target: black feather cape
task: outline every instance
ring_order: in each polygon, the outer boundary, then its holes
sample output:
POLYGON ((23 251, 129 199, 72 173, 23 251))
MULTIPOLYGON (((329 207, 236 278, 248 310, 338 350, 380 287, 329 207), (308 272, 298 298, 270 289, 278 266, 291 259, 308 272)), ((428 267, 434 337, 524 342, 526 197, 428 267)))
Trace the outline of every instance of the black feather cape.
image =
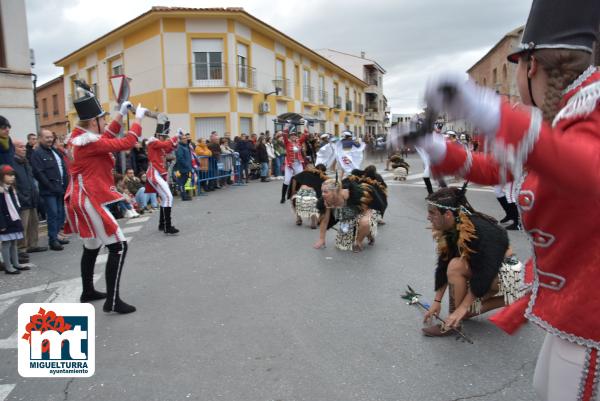
POLYGON ((457 246, 457 232, 445 232, 444 235, 448 247, 447 254, 442 255, 438 255, 437 267, 435 273, 435 291, 447 284, 447 269, 450 260, 455 257, 467 256, 472 275, 470 282, 470 290, 477 297, 483 297, 489 290, 491 285, 498 273, 509 245, 508 237, 504 228, 478 215, 468 216, 475 228, 476 237, 467 242, 468 247, 473 251, 466 255, 460 255, 457 246))

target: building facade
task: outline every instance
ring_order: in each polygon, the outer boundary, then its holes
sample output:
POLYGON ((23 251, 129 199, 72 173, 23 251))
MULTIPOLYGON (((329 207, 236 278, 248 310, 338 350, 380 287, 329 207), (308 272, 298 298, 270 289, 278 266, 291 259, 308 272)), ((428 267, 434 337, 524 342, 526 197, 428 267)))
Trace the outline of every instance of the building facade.
MULTIPOLYGON (((336 134, 347 128, 362 134, 364 127, 364 99, 367 83, 289 37, 239 8, 210 9, 154 7, 145 13, 59 60, 54 64, 64 68, 66 113, 73 124, 76 117, 72 104, 75 79, 85 79, 94 89, 105 109, 114 110, 116 105, 109 81, 110 76, 123 74, 132 79, 130 100, 135 104, 140 103, 151 110, 167 112, 173 129, 181 128, 196 137, 207 137, 211 131, 234 136, 243 133, 273 132, 275 116, 290 112, 310 115, 318 119, 316 130, 336 134)), ((144 128, 146 132, 154 129, 153 121, 146 119, 144 128)))
POLYGON ((65 108, 64 85, 63 75, 56 78, 38 87, 36 91, 36 99, 38 107, 38 114, 40 129, 47 129, 54 132, 60 137, 64 137, 67 133, 69 129, 65 108))
POLYGON ((26 139, 27 134, 37 132, 31 69, 31 58, 28 37, 27 24, 24 0, 0 0, 0 114, 8 119, 11 124, 11 136, 15 138, 26 139))
POLYGON ((519 102, 520 98, 516 83, 516 64, 508 62, 507 56, 519 45, 523 30, 522 26, 508 33, 484 56, 473 65, 467 72, 471 78, 479 84, 490 88, 504 96, 512 102, 519 102))
POLYGON ((320 49, 315 50, 324 57, 343 68, 367 83, 365 91, 365 132, 374 135, 381 135, 387 133, 391 124, 390 117, 390 108, 384 95, 383 82, 384 74, 387 72, 376 61, 366 58, 363 51, 360 56, 353 55, 330 49, 320 49))

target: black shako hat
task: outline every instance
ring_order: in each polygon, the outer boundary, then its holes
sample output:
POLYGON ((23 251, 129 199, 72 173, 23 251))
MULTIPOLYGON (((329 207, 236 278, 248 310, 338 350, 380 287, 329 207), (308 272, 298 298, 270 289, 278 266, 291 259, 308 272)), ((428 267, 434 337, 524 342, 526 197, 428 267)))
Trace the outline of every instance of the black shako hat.
POLYGON ((533 0, 531 8, 521 41, 520 45, 507 56, 509 62, 517 63, 521 54, 539 49, 565 49, 586 51, 591 53, 600 23, 600 5, 598 0, 533 0))
POLYGON ((79 120, 84 121, 100 117, 106 114, 95 95, 84 81, 77 81, 77 91, 84 95, 74 100, 73 103, 79 118, 79 120))

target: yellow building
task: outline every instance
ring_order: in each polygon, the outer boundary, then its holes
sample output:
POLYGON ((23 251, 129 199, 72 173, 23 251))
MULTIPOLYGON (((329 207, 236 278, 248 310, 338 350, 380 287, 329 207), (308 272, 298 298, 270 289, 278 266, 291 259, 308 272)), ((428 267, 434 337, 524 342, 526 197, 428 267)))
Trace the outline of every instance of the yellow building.
MULTIPOLYGON (((66 104, 71 123, 76 117, 72 104, 74 80, 83 78, 94 88, 105 110, 114 110, 116 105, 108 77, 123 73, 131 79, 131 100, 136 106, 138 102, 149 109, 168 113, 173 129, 181 128, 197 137, 207 137, 211 131, 236 135, 255 132, 273 131, 276 116, 290 111, 315 116, 320 122, 315 130, 334 134, 349 129, 360 135, 364 134, 364 92, 366 83, 327 59, 239 8, 194 8, 155 7, 143 14, 55 62, 56 66, 64 67, 66 104), (273 93, 276 87, 282 90, 277 94, 273 93)), ((150 120, 144 123, 144 132, 153 132, 155 124, 150 120)))

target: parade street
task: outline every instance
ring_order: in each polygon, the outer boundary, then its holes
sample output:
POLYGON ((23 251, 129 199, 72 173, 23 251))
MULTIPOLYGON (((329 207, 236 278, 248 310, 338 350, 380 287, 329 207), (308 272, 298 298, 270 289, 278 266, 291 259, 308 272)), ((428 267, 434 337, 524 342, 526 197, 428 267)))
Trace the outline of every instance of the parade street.
MULTIPOLYGON (((26 302, 77 302, 81 291, 80 271, 81 243, 74 235, 64 251, 32 255, 32 261, 40 267, 0 282, 0 400, 122 400, 335 401, 400 400, 536 400, 532 386, 533 371, 543 336, 542 330, 529 323, 512 338, 494 326, 483 315, 466 322, 463 329, 475 344, 458 341, 454 337, 430 338, 421 335, 423 313, 400 298, 409 284, 431 302, 433 294, 434 246, 426 219, 425 188, 419 174, 423 167, 415 154, 408 157, 412 168, 407 182, 394 182, 387 174, 389 206, 374 246, 358 254, 334 249, 335 231, 328 231, 326 250, 312 249, 319 233, 305 225, 296 227, 289 203, 279 205, 281 181, 266 183, 252 181, 249 185, 222 189, 188 202, 175 201, 173 219, 181 234, 168 237, 157 230, 158 212, 120 223, 130 244, 121 284, 121 297, 137 307, 137 313, 125 315, 102 313, 102 301, 96 302, 96 367, 92 378, 23 379, 17 373, 17 305, 26 302)), ((498 218, 504 216, 491 188, 475 186, 466 193, 474 208, 498 218)), ((510 231, 511 245, 522 261, 531 253, 524 233, 510 231)), ((104 256, 100 256, 96 265, 97 287, 104 290, 104 256)), ((445 298, 443 316, 448 312, 445 298)))

